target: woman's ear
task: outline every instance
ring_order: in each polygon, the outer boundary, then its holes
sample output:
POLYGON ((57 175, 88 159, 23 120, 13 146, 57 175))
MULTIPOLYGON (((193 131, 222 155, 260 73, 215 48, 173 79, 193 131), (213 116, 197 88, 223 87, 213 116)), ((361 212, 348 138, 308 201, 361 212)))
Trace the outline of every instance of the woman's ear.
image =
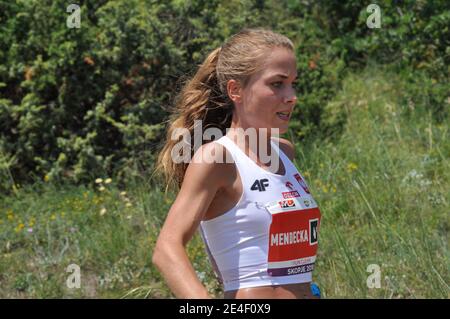
POLYGON ((232 101, 236 103, 240 103, 242 99, 242 95, 241 97, 242 92, 239 81, 234 80, 229 80, 227 83, 227 93, 229 97, 232 101))

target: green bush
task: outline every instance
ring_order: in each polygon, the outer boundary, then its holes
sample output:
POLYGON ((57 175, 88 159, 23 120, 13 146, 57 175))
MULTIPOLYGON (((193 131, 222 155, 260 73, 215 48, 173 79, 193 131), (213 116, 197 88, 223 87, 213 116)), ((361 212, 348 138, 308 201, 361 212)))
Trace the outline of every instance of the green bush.
POLYGON ((408 73, 420 72, 420 78, 429 77, 432 81, 425 93, 434 104, 430 105, 421 97, 414 97, 414 88, 422 82, 416 80, 407 90, 420 106, 433 108, 433 114, 441 121, 447 117, 448 98, 444 85, 447 81, 448 67, 448 6, 445 2, 407 1, 401 3, 381 2, 382 28, 370 29, 364 24, 368 16, 365 5, 357 1, 334 2, 326 1, 199 1, 153 1, 147 0, 81 1, 81 28, 67 28, 66 21, 69 16, 66 0, 0 2, 0 191, 11 191, 16 185, 43 179, 57 181, 67 180, 77 183, 92 181, 94 177, 118 175, 119 180, 142 175, 151 169, 164 132, 167 111, 184 80, 193 74, 206 55, 231 35, 246 27, 263 26, 287 35, 296 45, 299 73, 299 101, 293 119, 290 133, 299 138, 336 136, 345 122, 345 114, 332 114, 325 107, 339 90, 343 76, 348 69, 360 69, 371 61, 387 63, 408 73))

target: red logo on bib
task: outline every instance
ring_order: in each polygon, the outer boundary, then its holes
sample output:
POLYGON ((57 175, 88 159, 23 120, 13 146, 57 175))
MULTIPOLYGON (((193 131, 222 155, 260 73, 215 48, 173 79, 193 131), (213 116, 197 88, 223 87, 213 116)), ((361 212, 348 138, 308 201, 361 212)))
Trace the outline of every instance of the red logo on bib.
POLYGON ((306 193, 310 194, 310 192, 306 183, 298 173, 294 174, 294 176, 300 185, 304 190, 306 193))
POLYGON ((300 195, 297 190, 296 192, 294 189, 294 191, 286 192, 282 192, 282 195, 284 199, 299 197, 300 197, 300 195))
POLYGON ((285 185, 287 185, 285 186, 291 190, 291 191, 294 190, 293 184, 291 182, 287 181, 285 185))

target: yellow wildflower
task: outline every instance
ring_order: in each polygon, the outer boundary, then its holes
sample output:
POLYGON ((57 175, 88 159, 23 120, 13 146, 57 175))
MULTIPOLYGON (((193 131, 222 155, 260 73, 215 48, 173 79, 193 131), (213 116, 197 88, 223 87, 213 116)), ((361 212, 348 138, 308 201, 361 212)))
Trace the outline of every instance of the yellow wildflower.
POLYGON ((52 214, 50 218, 51 220, 55 220, 56 218, 56 214, 52 214))
POLYGON ((357 169, 358 168, 357 164, 351 162, 349 163, 348 163, 347 167, 347 171, 350 173, 357 169))
POLYGON ((49 182, 50 178, 48 174, 47 173, 44 177, 44 181, 47 182, 49 182))
POLYGON ((15 232, 17 233, 21 231, 25 226, 23 223, 21 223, 15 228, 15 232))

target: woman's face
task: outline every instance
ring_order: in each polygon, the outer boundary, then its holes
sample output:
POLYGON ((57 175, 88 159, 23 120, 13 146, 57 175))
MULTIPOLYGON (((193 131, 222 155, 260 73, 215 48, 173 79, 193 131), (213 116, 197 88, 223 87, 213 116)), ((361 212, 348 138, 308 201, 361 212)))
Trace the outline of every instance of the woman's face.
POLYGON ((296 59, 294 53, 284 48, 275 48, 270 53, 266 61, 266 66, 260 71, 256 73, 251 77, 247 87, 239 89, 237 95, 230 94, 236 106, 233 116, 236 125, 245 129, 249 127, 260 128, 267 128, 269 133, 271 128, 278 128, 280 134, 287 132, 288 125, 292 112, 297 100, 294 86, 297 75, 296 66, 296 59))

